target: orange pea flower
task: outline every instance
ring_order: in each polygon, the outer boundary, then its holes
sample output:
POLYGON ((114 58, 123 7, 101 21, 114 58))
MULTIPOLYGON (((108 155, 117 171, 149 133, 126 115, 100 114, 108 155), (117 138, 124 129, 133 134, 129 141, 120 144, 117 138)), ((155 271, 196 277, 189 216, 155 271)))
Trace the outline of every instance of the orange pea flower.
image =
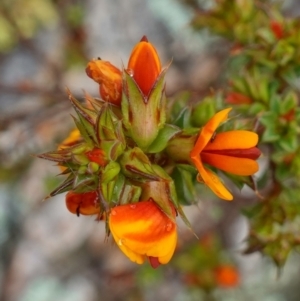
POLYGON ((237 130, 214 134, 220 124, 228 119, 228 114, 232 108, 228 108, 219 112, 212 117, 202 129, 200 134, 190 154, 190 158, 196 167, 200 176, 207 186, 217 195, 221 198, 227 200, 232 200, 233 198, 232 194, 227 190, 217 175, 210 170, 204 167, 203 163, 206 163, 217 168, 230 173, 243 176, 251 175, 258 171, 258 165, 255 160, 259 157, 261 153, 259 149, 255 147, 258 141, 258 134, 248 131, 237 130))
POLYGON ((87 66, 86 71, 87 75, 100 85, 99 90, 101 96, 103 100, 114 104, 119 106, 121 104, 122 94, 122 72, 116 67, 109 62, 108 61, 104 61, 100 59, 96 59, 89 62, 87 66))
POLYGON ((218 267, 217 267, 215 271, 215 274, 216 280, 219 286, 226 288, 232 288, 238 286, 238 285, 240 281, 240 276, 237 270, 234 266, 228 265, 222 265, 218 267))
POLYGON ((156 50, 152 44, 148 42, 146 35, 141 40, 133 49, 130 56, 128 64, 128 72, 132 72, 133 77, 135 81, 139 87, 144 96, 148 96, 154 85, 161 71, 161 65, 159 57, 156 50))
MULTIPOLYGON (((131 260, 141 265, 148 256, 151 265, 154 269, 161 264, 165 264, 169 262, 174 252, 176 246, 177 238, 176 223, 167 216, 156 204, 152 199, 136 203, 117 206, 112 209, 109 218, 109 226, 115 241, 124 254, 131 260)), ((175 208, 174 210, 174 219, 175 217, 175 208)))
POLYGON ((70 212, 78 215, 79 216, 80 214, 85 215, 91 215, 100 214, 100 208, 98 204, 98 194, 96 191, 92 191, 83 193, 76 193, 72 191, 69 191, 66 196, 66 204, 67 208, 70 212))

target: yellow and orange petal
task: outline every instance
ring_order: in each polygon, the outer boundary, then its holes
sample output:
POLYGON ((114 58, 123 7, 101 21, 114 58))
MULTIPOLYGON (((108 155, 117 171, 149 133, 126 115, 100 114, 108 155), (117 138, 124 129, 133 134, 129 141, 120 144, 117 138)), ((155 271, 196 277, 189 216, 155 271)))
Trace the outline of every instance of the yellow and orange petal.
POLYGON ((231 201, 233 198, 232 194, 231 194, 221 181, 220 179, 215 173, 208 169, 204 167, 201 161, 200 156, 194 160, 194 163, 199 173, 197 178, 199 182, 203 182, 219 197, 225 200, 231 201))
POLYGON ((203 166, 203 162, 224 171, 238 175, 245 176, 251 175, 257 172, 259 167, 256 161, 255 161, 261 154, 258 148, 255 147, 258 141, 258 134, 248 131, 231 131, 215 134, 216 130, 221 123, 227 120, 231 107, 215 114, 202 129, 193 149, 190 154, 191 159, 199 173, 198 178, 213 190, 213 192, 221 198, 227 200, 232 200, 233 196, 222 183, 216 174, 203 166))
POLYGON ((130 56, 128 64, 128 68, 133 75, 135 81, 145 96, 148 96, 161 71, 161 65, 159 57, 156 50, 152 44, 148 42, 148 40, 145 35, 141 40, 133 49, 130 56))
POLYGON ((248 149, 254 147, 258 142, 258 136, 256 133, 248 131, 242 130, 236 130, 234 131, 230 131, 219 133, 215 136, 213 140, 209 139, 208 138, 208 142, 203 150, 204 151, 220 150, 233 149, 248 149))
POLYGON ((99 59, 93 60, 88 63, 86 70, 87 75, 100 85, 99 90, 102 99, 106 101, 114 104, 119 106, 121 102, 122 94, 122 72, 116 67, 107 61, 103 61, 99 59))
MULTIPOLYGON (((129 259, 141 265, 147 257, 154 268, 160 264, 165 264, 169 262, 174 252, 177 241, 177 236, 176 223, 169 218, 156 204, 153 200, 149 200, 132 204, 128 204, 115 207, 112 210, 109 219, 109 224, 111 232, 118 246, 129 259)), ((174 211, 174 218, 175 216, 175 209, 174 211)))
POLYGON ((231 108, 227 108, 215 114, 206 124, 202 129, 200 134, 192 151, 191 152, 191 157, 193 157, 197 156, 201 153, 204 148, 212 138, 215 133, 216 129, 218 128, 220 124, 228 119, 228 115, 231 110, 231 108))
POLYGON ((201 153, 201 158, 203 162, 227 172, 243 176, 251 175, 257 172, 259 167, 257 162, 255 161, 261 154, 258 148, 254 147, 258 142, 258 135, 254 132, 239 130, 241 131, 230 131, 217 134, 213 140, 213 141, 210 140, 201 153))
POLYGON ((79 216, 80 214, 85 215, 92 215, 99 214, 100 212, 98 194, 96 191, 92 191, 83 193, 76 193, 72 191, 69 191, 66 196, 66 204, 67 208, 71 213, 76 214, 79 216))

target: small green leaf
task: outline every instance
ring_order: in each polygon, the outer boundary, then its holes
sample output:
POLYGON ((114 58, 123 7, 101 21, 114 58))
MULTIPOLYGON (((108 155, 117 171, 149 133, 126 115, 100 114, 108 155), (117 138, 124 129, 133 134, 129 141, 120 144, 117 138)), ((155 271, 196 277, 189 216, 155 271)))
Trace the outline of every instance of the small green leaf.
POLYGON ((162 151, 166 147, 169 140, 174 136, 182 130, 174 125, 166 124, 165 125, 159 132, 156 138, 149 147, 147 151, 149 153, 158 153, 162 151))

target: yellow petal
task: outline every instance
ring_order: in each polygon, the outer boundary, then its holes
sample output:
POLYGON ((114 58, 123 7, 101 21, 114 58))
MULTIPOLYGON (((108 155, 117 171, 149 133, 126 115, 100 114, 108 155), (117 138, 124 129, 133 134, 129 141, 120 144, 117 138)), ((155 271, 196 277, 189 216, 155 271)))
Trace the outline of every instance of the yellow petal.
POLYGON ((251 148, 257 145, 258 141, 258 136, 256 133, 248 131, 238 130, 240 131, 230 131, 219 133, 216 135, 213 141, 209 140, 207 144, 204 149, 205 151, 212 150, 238 149, 246 149, 251 148))
POLYGON ((221 198, 229 201, 233 199, 232 195, 222 183, 217 175, 211 171, 205 168, 202 163, 199 156, 199 158, 193 159, 192 159, 201 177, 204 182, 217 196, 221 198))
POLYGON ((191 157, 195 157, 200 154, 200 153, 208 143, 211 139, 214 133, 220 124, 221 123, 227 120, 229 112, 230 112, 231 108, 227 108, 215 114, 206 124, 202 129, 200 134, 192 151, 191 152, 191 157))
POLYGON ((222 170, 230 173, 242 176, 247 176, 252 175, 258 171, 259 167, 256 161, 246 158, 242 158, 227 156, 216 154, 206 153, 202 152, 201 154, 201 158, 203 162, 222 170))
POLYGON ((81 135, 79 130, 76 128, 71 131, 68 137, 64 140, 62 142, 59 146, 58 149, 63 149, 76 143, 81 139, 81 135))
POLYGON ((123 241, 117 237, 115 237, 113 231, 112 233, 114 238, 118 246, 125 255, 132 261, 138 264, 143 264, 145 260, 146 257, 135 252, 130 249, 125 245, 121 242, 123 241))

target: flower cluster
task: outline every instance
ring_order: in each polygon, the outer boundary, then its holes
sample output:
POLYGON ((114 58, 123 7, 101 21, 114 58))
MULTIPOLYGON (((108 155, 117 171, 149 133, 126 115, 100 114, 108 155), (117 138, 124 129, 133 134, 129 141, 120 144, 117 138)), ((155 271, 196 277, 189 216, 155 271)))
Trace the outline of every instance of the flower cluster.
POLYGON ((217 169, 238 175, 247 176, 253 175, 259 169, 256 160, 261 153, 256 146, 258 138, 255 133, 243 130, 219 131, 219 127, 227 121, 230 108, 218 112, 201 128, 186 129, 170 122, 170 115, 166 108, 165 84, 164 80, 168 67, 162 68, 160 59, 155 48, 144 36, 133 49, 126 68, 120 69, 98 58, 89 62, 86 69, 86 74, 99 84, 100 99, 86 95, 86 103, 82 104, 68 91, 69 98, 77 114, 74 119, 76 127, 55 151, 42 154, 39 157, 57 162, 66 178, 62 184, 50 193, 50 197, 63 192, 68 192, 66 196, 66 205, 70 212, 78 215, 96 215, 98 220, 105 220, 107 235, 112 235, 117 245, 128 258, 140 265, 148 258, 152 268, 169 262, 176 248, 177 238, 176 218, 179 214, 185 223, 190 226, 181 207, 185 201, 179 197, 183 187, 176 182, 176 170, 188 165, 189 179, 196 185, 197 180, 205 184, 219 197, 226 200, 232 200, 233 196, 216 173, 217 169))

